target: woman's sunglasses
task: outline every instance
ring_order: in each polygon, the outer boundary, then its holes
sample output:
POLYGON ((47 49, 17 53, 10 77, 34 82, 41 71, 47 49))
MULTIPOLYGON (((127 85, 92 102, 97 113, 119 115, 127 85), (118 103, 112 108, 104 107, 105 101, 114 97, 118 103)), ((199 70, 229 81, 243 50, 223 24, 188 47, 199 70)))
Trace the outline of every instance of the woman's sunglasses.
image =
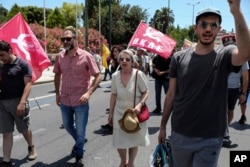
POLYGON ((124 59, 127 63, 128 62, 132 60, 129 58, 120 58, 120 61, 124 61, 124 59))

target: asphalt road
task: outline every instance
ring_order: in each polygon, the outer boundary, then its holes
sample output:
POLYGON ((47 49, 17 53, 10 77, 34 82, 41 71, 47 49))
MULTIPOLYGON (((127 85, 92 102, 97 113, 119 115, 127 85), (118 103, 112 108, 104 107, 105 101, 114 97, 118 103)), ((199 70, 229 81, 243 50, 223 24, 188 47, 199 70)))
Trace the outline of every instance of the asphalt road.
MULTIPOLYGON (((60 128, 62 123, 59 109, 55 102, 54 85, 51 83, 35 85, 34 84, 30 98, 31 104, 31 128, 33 132, 33 138, 38 154, 38 158, 35 160, 30 162, 26 160, 27 152, 27 146, 22 136, 15 131, 14 142, 12 153, 13 162, 16 167, 63 167, 72 166, 75 160, 70 155, 73 143, 73 139, 68 134, 65 130, 60 128), (40 110, 37 104, 38 103, 41 109, 40 110)), ((101 84, 102 88, 98 88, 91 98, 90 103, 90 112, 87 130, 87 135, 88 141, 86 145, 86 151, 84 157, 85 167, 119 167, 119 157, 117 152, 112 145, 112 134, 109 133, 101 129, 99 125, 106 124, 107 120, 106 107, 108 109, 110 93, 108 87, 111 83, 108 81, 101 84)), ((233 143, 232 148, 222 148, 218 166, 223 167, 229 167, 229 154, 230 150, 250 150, 250 129, 249 120, 247 125, 241 126, 237 122, 240 117, 240 112, 238 106, 236 107, 234 119, 229 129, 233 143)), ((135 163, 135 167, 149 167, 150 157, 154 150, 157 143, 157 137, 158 135, 161 116, 152 115, 148 123, 151 144, 147 147, 140 147, 135 163)), ((149 83, 150 95, 147 103, 151 111, 155 108, 154 101, 154 81, 149 78, 148 83, 149 83)), ((2 150, 2 136, 0 136, 0 150, 2 150)), ((168 123, 167 127, 168 135, 170 131, 170 123, 168 123)), ((247 115, 250 120, 249 108, 247 109, 247 115)), ((0 151, 0 161, 2 158, 2 151, 0 151)))

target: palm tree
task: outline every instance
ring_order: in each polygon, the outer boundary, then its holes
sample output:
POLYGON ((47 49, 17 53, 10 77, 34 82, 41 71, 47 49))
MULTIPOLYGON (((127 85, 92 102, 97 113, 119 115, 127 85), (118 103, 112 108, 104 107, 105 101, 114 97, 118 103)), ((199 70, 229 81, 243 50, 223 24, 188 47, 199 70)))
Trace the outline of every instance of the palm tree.
POLYGON ((156 11, 153 18, 150 21, 150 25, 160 31, 164 33, 166 33, 166 30, 173 25, 174 21, 174 15, 172 10, 169 9, 171 8, 164 7, 162 8, 160 9, 162 10, 156 10, 156 11))

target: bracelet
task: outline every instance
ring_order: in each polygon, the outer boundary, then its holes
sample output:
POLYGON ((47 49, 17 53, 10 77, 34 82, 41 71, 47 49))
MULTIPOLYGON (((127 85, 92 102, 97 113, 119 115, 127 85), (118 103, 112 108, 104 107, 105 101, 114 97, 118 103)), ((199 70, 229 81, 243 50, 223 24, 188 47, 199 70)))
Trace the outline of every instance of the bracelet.
POLYGON ((145 104, 145 102, 140 102, 143 107, 145 104))
POLYGON ((242 93, 240 94, 246 96, 246 93, 242 93))

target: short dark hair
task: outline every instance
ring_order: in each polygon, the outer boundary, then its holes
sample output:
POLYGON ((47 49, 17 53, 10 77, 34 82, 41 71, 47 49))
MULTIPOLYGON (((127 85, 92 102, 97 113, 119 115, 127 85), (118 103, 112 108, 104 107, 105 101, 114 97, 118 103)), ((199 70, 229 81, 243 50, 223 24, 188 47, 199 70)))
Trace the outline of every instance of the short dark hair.
POLYGON ((7 52, 11 49, 12 49, 10 45, 10 44, 3 40, 0 40, 0 50, 2 51, 6 51, 7 52))

